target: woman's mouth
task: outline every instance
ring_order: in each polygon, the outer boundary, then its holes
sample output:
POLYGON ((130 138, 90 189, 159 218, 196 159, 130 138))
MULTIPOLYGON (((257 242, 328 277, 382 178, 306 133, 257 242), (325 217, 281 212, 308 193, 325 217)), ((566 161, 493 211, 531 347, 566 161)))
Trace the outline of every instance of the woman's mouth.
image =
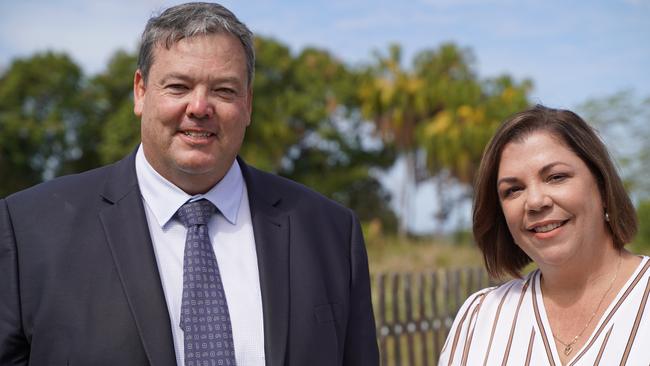
POLYGON ((533 227, 533 228, 529 230, 536 233, 544 233, 549 232, 558 228, 559 227, 563 226, 569 220, 565 220, 565 221, 554 222, 543 225, 533 227))

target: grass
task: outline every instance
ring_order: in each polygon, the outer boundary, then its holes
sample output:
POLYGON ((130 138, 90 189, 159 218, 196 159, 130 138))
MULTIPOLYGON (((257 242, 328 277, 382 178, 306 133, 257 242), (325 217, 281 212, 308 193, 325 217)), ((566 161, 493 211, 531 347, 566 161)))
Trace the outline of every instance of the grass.
MULTIPOLYGON (((366 232, 366 244, 369 260, 370 273, 393 272, 424 272, 444 268, 477 267, 483 267, 483 260, 480 252, 470 239, 459 240, 452 238, 410 238, 401 239, 393 235, 375 235, 371 232, 366 232)), ((626 249, 635 254, 650 256, 650 246, 634 243, 626 246, 626 249)), ((531 268, 527 268, 526 273, 531 268)))
POLYGON ((369 259, 370 273, 391 272, 419 272, 430 271, 442 268, 457 267, 475 267, 484 265, 479 250, 472 244, 466 243, 450 244, 451 240, 430 238, 426 239, 418 239, 414 238, 400 239, 394 236, 387 236, 383 237, 367 235, 367 247, 369 259))

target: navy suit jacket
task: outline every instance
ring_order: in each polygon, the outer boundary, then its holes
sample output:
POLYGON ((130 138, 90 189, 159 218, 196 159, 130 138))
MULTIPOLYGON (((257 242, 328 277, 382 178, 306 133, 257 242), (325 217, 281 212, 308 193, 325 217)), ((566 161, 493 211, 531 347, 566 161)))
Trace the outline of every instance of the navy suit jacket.
MULTIPOLYGON (((169 317, 135 172, 134 153, 118 163, 79 174, 62 177, 14 194, 0 201, 0 365, 138 365, 172 366, 176 364, 169 317)), ((252 168, 240 161, 248 192, 259 266, 263 310, 266 365, 327 366, 339 365, 362 366, 379 364, 374 322, 371 305, 367 258, 359 223, 351 211, 296 183, 252 168)))

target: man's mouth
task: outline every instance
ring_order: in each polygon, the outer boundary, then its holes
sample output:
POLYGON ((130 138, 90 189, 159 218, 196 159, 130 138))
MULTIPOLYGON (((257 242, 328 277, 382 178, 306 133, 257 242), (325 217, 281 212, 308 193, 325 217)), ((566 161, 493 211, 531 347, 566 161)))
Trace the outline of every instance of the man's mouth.
POLYGON ((197 138, 206 138, 214 135, 213 133, 209 132, 189 131, 183 131, 183 133, 185 136, 197 138))

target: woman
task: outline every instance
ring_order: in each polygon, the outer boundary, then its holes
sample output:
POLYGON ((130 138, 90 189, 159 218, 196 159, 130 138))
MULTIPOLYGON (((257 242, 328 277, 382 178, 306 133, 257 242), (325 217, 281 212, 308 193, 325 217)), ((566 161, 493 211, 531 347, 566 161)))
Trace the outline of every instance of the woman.
POLYGON ((476 180, 473 231, 490 275, 496 278, 506 274, 517 278, 498 287, 484 289, 472 295, 459 310, 441 355, 439 365, 650 365, 650 258, 633 255, 622 247, 635 236, 637 225, 634 209, 605 147, 591 128, 577 115, 569 111, 536 106, 514 116, 501 125, 485 150, 476 180), (538 268, 522 278, 521 272, 532 260, 538 268))

